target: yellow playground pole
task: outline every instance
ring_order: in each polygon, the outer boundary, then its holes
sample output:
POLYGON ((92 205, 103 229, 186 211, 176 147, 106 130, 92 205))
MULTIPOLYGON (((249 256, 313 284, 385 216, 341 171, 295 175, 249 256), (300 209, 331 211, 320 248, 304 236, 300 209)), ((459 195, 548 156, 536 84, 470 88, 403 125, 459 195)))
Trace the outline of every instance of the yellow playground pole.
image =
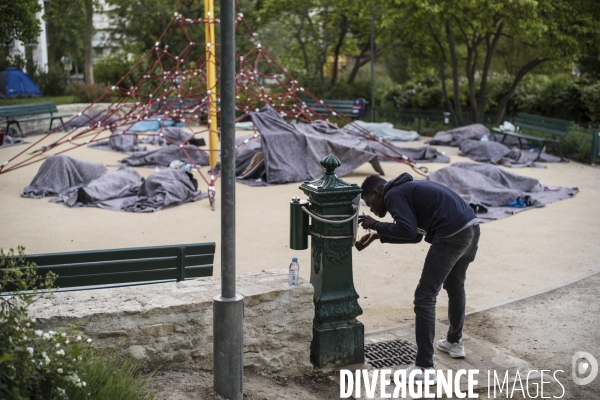
MULTIPOLYGON (((216 53, 215 42, 214 23, 210 22, 205 24, 206 58, 207 94, 209 99, 208 104, 209 147, 209 163, 212 168, 217 164, 218 156, 217 115, 217 104, 216 69, 216 53)), ((214 21, 215 17, 214 12, 214 5, 213 0, 204 0, 205 18, 214 21)))

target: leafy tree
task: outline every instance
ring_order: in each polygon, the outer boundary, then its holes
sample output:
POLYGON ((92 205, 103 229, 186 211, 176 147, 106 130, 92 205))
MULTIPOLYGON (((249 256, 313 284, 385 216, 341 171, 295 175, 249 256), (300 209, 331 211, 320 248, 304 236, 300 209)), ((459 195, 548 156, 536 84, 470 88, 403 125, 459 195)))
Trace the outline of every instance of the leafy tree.
POLYGON ((76 69, 80 66, 84 64, 85 50, 85 32, 86 28, 85 11, 85 6, 82 0, 53 0, 46 4, 45 19, 47 23, 48 51, 49 65, 62 68, 61 58, 65 56, 69 57, 76 69))
POLYGON ((4 43, 6 47, 6 57, 8 54, 8 46, 12 40, 20 40, 29 43, 34 41, 38 36, 41 30, 40 22, 36 17, 36 13, 41 11, 42 7, 37 0, 28 0, 8 1, 4 0, 0 2, 0 42, 4 43))
POLYGON ((599 11, 598 7, 585 0, 497 0, 491 3, 484 0, 466 0, 459 3, 452 0, 384 0, 390 12, 386 13, 386 25, 391 29, 400 22, 404 24, 402 28, 429 43, 433 42, 437 46, 440 74, 444 99, 448 108, 453 114, 458 124, 463 124, 459 84, 461 77, 466 77, 469 88, 469 103, 476 122, 482 122, 488 95, 488 80, 501 42, 509 41, 513 50, 524 45, 527 49, 526 56, 515 69, 513 80, 505 95, 498 101, 497 122, 501 120, 509 101, 515 94, 518 85, 525 76, 543 63, 570 63, 586 48, 598 46, 600 29, 596 23, 599 11), (452 81, 451 99, 445 83, 447 63, 449 65, 452 81))
MULTIPOLYGON (((113 33, 113 39, 122 45, 123 49, 128 52, 144 53, 153 47, 156 42, 161 40, 161 36, 173 18, 175 11, 179 12, 186 18, 196 19, 205 17, 203 3, 196 0, 181 0, 181 8, 178 7, 180 0, 108 0, 107 3, 115 6, 113 13, 116 27, 113 33)), ((170 39, 169 51, 176 54, 188 43, 179 27, 171 25, 170 29, 162 40, 170 39)), ((194 27, 186 26, 186 31, 190 32, 195 42, 199 43, 204 41, 204 25, 194 27)))
MULTIPOLYGON (((292 69, 300 72, 307 77, 316 76, 320 85, 333 88, 338 82, 339 78, 338 70, 340 61, 343 56, 354 56, 354 61, 347 82, 353 83, 361 66, 369 62, 370 56, 369 36, 370 32, 370 17, 372 13, 379 20, 379 8, 366 7, 361 3, 350 0, 313 0, 302 2, 291 0, 262 0, 257 7, 262 28, 258 33, 270 39, 269 49, 274 53, 276 58, 292 69)), ((377 23, 377 33, 381 28, 377 23)))

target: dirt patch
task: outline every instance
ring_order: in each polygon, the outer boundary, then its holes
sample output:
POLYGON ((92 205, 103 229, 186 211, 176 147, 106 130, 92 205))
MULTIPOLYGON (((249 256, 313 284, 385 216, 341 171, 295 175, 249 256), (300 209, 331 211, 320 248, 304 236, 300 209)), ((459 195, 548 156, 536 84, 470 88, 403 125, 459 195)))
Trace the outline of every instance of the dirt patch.
MULTIPOLYGON (((332 380, 335 372, 327 373, 316 371, 312 374, 299 377, 282 377, 274 375, 262 375, 252 372, 245 372, 244 381, 244 399, 255 400, 287 399, 298 400, 326 400, 339 398, 339 386, 332 380)), ((224 399, 213 390, 213 377, 211 372, 201 371, 191 371, 159 371, 151 378, 150 389, 157 392, 156 400, 219 400, 224 399)))
POLYGON ((581 351, 589 353, 600 361, 600 277, 599 273, 581 281, 549 292, 507 305, 467 316, 464 330, 471 335, 484 339, 523 359, 539 370, 563 371, 557 373, 556 377, 564 387, 564 396, 562 396, 563 388, 557 384, 545 385, 544 396, 552 396, 565 399, 600 399, 600 375, 590 385, 582 386, 574 384, 572 377, 572 360, 575 353, 581 351))

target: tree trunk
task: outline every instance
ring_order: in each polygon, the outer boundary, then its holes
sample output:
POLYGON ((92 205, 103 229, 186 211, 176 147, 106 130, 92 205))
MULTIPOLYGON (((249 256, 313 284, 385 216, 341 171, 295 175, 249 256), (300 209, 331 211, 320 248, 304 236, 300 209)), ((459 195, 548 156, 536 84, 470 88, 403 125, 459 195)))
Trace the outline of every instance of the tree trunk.
POLYGON ((365 54, 366 55, 370 48, 370 44, 368 41, 361 49, 360 54, 355 58, 355 62, 348 78, 347 83, 352 84, 356 77, 360 68, 368 62, 370 58, 369 57, 365 58, 365 54))
POLYGON ((478 123, 483 123, 487 96, 487 80, 491 66, 493 57, 495 52, 500 35, 503 29, 504 22, 501 22, 498 27, 490 44, 489 37, 486 38, 486 56, 483 68, 479 92, 477 102, 477 109, 474 109, 475 115, 475 121, 478 123))
POLYGON ((309 73, 309 62, 307 53, 306 49, 306 45, 303 39, 301 34, 304 30, 304 23, 305 19, 303 15, 301 18, 300 24, 296 32, 295 36, 297 40, 300 45, 303 57, 304 64, 305 68, 305 71, 308 76, 309 73))
POLYGON ((334 61, 332 69, 332 74, 330 86, 332 87, 335 86, 337 80, 339 59, 340 51, 347 33, 349 25, 348 20, 345 15, 341 15, 342 20, 340 26, 340 34, 338 40, 334 49, 334 61))
MULTIPOLYGON (((446 84, 445 79, 446 81, 445 69, 446 55, 445 50, 442 44, 437 35, 433 34, 433 37, 440 50, 441 55, 440 60, 441 60, 440 65, 440 77, 442 86, 442 90, 443 98, 446 104, 446 106, 451 115, 455 125, 458 126, 457 117, 456 117, 452 103, 448 97, 446 84)), ((430 25, 431 30, 433 30, 430 25)))
POLYGON ((92 55, 93 50, 92 46, 93 30, 94 32, 93 21, 94 8, 92 0, 88 0, 86 3, 86 20, 85 43, 85 84, 94 84, 93 69, 93 62, 92 55))
POLYGON ((454 108, 456 117, 455 122, 456 120, 458 126, 464 125, 461 106, 460 95, 459 83, 458 64, 458 60, 456 52, 456 48, 453 31, 450 25, 450 21, 448 19, 446 22, 446 29, 447 39, 451 56, 452 68, 453 90, 454 108))
POLYGON ((308 56, 306 51, 306 47, 301 37, 300 32, 297 32, 296 37, 300 45, 303 57, 305 70, 306 74, 309 74, 309 65, 308 56))
POLYGON ((494 123, 495 125, 499 125, 506 111, 506 107, 510 99, 515 95, 517 87, 520 82, 526 74, 542 63, 549 60, 548 58, 542 59, 535 59, 528 62, 528 63, 521 67, 514 79, 512 84, 509 90, 502 98, 499 103, 495 122, 494 123))
POLYGON ((477 115, 477 108, 476 93, 475 72, 476 68, 477 56, 474 46, 467 45, 467 55, 465 69, 467 80, 468 81, 469 97, 472 111, 477 115))

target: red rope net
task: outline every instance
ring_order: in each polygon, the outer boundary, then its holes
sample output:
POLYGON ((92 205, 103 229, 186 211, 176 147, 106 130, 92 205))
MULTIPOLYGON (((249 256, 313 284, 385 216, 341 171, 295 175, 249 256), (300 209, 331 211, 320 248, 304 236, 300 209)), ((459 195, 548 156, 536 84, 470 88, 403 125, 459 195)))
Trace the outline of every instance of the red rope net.
MULTIPOLYGON (((41 137, 12 158, 0 166, 0 175, 43 160, 50 156, 58 154, 107 138, 102 133, 109 129, 113 131, 119 129, 122 134, 156 136, 161 136, 167 121, 183 123, 192 136, 184 143, 174 143, 169 137, 164 139, 180 146, 194 169, 207 184, 212 204, 214 197, 214 185, 219 176, 213 168, 208 171, 210 176, 206 177, 190 155, 190 146, 184 147, 189 140, 209 134, 209 111, 212 91, 218 93, 219 79, 219 60, 215 57, 216 83, 215 87, 208 87, 206 75, 207 65, 207 47, 219 45, 215 43, 195 42, 194 37, 205 24, 219 24, 219 20, 210 18, 189 19, 177 11, 158 40, 125 75, 100 97, 62 126, 56 128, 41 137), (161 123, 158 132, 132 132, 131 128, 137 123, 153 117, 161 123), (94 112, 98 103, 103 103, 114 95, 118 96, 103 113, 94 112), (84 125, 64 132, 63 127, 77 120, 84 125), (51 136, 57 138, 44 146, 39 145, 51 136)), ((243 35, 250 39, 251 48, 243 54, 236 53, 236 109, 239 115, 270 105, 284 118, 309 123, 317 119, 325 120, 336 125, 345 125, 353 122, 319 99, 303 87, 267 52, 253 33, 240 11, 236 19, 236 37, 243 35)), ((391 145, 355 124, 349 134, 380 142, 388 151, 377 155, 381 158, 408 164, 418 173, 427 170, 400 153, 391 145)), ((252 139, 260 135, 256 132, 252 139)))

